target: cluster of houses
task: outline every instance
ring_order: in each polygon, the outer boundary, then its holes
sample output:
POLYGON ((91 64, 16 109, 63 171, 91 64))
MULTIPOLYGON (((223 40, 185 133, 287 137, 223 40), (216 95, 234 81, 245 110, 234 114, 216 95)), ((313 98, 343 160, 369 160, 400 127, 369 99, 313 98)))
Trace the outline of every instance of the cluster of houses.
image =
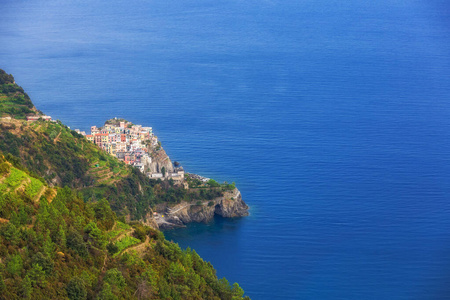
POLYGON ((116 118, 111 122, 107 122, 103 127, 91 126, 91 134, 87 135, 84 131, 74 130, 78 133, 86 137, 86 139, 92 142, 102 149, 124 162, 137 168, 151 178, 157 179, 164 177, 171 177, 182 180, 184 179, 184 172, 181 167, 182 175, 179 171, 174 173, 172 172, 165 174, 148 172, 152 159, 148 152, 151 149, 158 147, 158 138, 153 134, 152 127, 144 127, 140 125, 135 125, 130 122, 119 120, 116 118))
POLYGON ((144 167, 147 163, 151 163, 151 158, 148 154, 148 146, 155 146, 157 143, 157 139, 154 135, 151 127, 144 127, 140 125, 133 125, 132 123, 125 121, 119 121, 114 124, 112 123, 106 123, 103 127, 91 126, 91 134, 87 135, 83 132, 76 130, 79 134, 84 135, 89 140, 105 151, 123 161, 127 164, 134 166, 144 172, 144 167))
MULTIPOLYGON (((32 122, 36 121, 40 119, 44 120, 45 121, 52 121, 52 120, 51 116, 43 115, 39 116, 33 115, 29 116, 26 116, 27 121, 32 122)), ((55 122, 54 120, 53 122, 55 122)))

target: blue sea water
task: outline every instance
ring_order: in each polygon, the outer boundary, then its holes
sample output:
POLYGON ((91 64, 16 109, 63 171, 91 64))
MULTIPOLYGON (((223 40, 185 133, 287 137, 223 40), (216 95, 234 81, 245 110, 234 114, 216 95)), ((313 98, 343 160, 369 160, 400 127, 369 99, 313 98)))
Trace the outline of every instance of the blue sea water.
POLYGON ((218 218, 211 225, 197 224, 165 234, 184 248, 190 246, 216 267, 219 276, 240 284, 252 299, 449 299, 450 293, 450 5, 447 1, 391 0, 369 1, 302 0, 134 1, 22 1, 2 0, 0 4, 0 67, 15 76, 17 83, 23 86, 39 109, 74 128, 87 129, 115 116, 153 127, 171 158, 181 162, 187 171, 224 181, 236 182, 250 208, 250 217, 230 220, 218 218))

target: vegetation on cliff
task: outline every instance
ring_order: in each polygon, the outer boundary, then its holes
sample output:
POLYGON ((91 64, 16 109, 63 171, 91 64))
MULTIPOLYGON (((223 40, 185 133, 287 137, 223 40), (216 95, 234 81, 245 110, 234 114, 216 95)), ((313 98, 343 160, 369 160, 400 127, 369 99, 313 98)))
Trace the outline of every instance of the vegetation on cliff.
POLYGON ((1 71, 0 113, 2 117, 0 135, 0 299, 34 298, 39 299, 242 299, 243 290, 236 284, 232 286, 224 279, 218 279, 211 264, 203 261, 195 252, 189 249, 182 251, 176 244, 166 241, 162 233, 135 221, 126 225, 125 216, 138 221, 149 212, 152 206, 162 202, 177 202, 179 198, 191 197, 169 182, 151 181, 142 174, 105 153, 63 124, 43 121, 27 122, 22 120, 28 112, 38 113, 26 94, 14 82, 13 77, 1 71))
POLYGON ((16 85, 14 79, 12 75, 8 75, 5 71, 0 69, 0 117, 3 116, 8 115, 18 119, 25 119, 27 114, 35 114, 36 111, 29 97, 20 86, 16 85))

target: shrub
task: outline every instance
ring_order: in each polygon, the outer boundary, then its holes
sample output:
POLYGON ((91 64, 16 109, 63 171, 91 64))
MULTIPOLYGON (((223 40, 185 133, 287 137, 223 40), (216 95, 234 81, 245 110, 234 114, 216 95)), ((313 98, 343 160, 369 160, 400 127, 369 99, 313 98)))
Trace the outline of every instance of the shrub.
POLYGON ((15 254, 8 263, 7 266, 7 270, 10 274, 15 275, 19 274, 23 267, 23 261, 20 255, 19 254, 15 254))
POLYGON ((210 179, 208 182, 208 186, 209 185, 212 187, 220 187, 220 184, 216 181, 214 179, 210 179))
POLYGON ((0 164, 0 175, 4 175, 8 173, 9 173, 10 169, 10 165, 8 163, 4 162, 0 164))
POLYGON ((107 246, 107 249, 110 255, 113 255, 119 251, 118 245, 117 247, 115 244, 114 244, 110 242, 107 246))
POLYGON ((145 241, 148 231, 146 227, 140 224, 136 224, 138 225, 133 226, 135 230, 132 235, 143 242, 145 241))
POLYGON ((76 251, 79 255, 83 257, 87 257, 88 253, 86 245, 83 240, 83 238, 80 233, 72 229, 71 229, 67 237, 67 247, 72 249, 76 251))
POLYGON ((110 284, 111 286, 115 286, 119 288, 122 288, 126 286, 126 283, 124 278, 122 274, 117 268, 114 268, 107 271, 103 280, 105 281, 103 282, 110 284))

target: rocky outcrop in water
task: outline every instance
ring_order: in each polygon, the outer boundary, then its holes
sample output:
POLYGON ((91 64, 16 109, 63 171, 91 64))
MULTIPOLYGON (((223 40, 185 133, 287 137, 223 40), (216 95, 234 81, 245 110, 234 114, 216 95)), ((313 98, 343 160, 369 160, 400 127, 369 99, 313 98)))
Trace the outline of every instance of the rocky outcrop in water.
POLYGON ((230 192, 225 192, 223 196, 209 201, 190 202, 192 203, 183 202, 171 208, 160 208, 157 214, 153 216, 155 222, 160 229, 171 229, 179 227, 183 227, 187 224, 193 222, 201 222, 205 223, 209 222, 213 219, 215 214, 228 218, 248 216, 248 210, 249 208, 245 202, 243 201, 239 190, 237 189, 230 192))

